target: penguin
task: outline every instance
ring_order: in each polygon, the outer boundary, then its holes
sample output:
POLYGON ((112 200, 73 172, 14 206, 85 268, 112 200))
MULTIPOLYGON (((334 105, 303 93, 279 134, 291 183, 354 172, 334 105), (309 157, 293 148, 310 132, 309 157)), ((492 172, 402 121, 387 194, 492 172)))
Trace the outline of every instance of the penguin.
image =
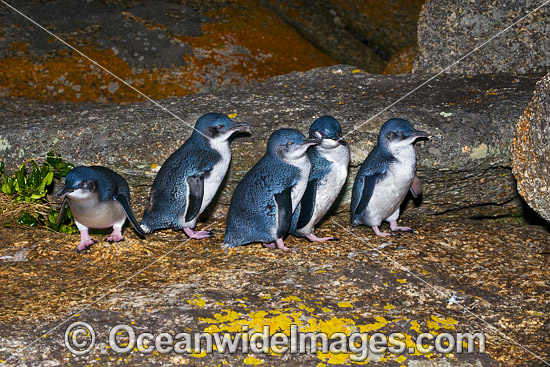
POLYGON ((63 199, 59 215, 57 220, 59 225, 63 217, 66 206, 68 204, 77 227, 80 232, 81 238, 76 250, 78 253, 88 250, 95 242, 89 234, 89 228, 102 229, 113 227, 113 231, 106 241, 111 243, 123 241, 122 229, 127 217, 138 233, 143 237, 145 233, 138 223, 130 207, 130 191, 127 181, 117 173, 105 167, 97 166, 79 166, 72 169, 65 178, 64 186, 56 193, 56 197, 63 199))
POLYGON ((350 208, 352 225, 362 224, 372 227, 376 235, 388 236, 393 234, 381 232, 379 227, 384 220, 389 222, 391 231, 413 232, 411 228, 398 226, 397 221, 400 211, 400 207, 409 189, 415 198, 421 194, 421 181, 416 175, 416 154, 413 144, 418 138, 428 138, 428 133, 414 129, 409 122, 403 119, 393 118, 384 123, 380 131, 377 144, 370 153, 360 168, 354 183, 350 208))
POLYGON ((283 239, 289 231, 292 216, 306 189, 311 167, 306 151, 309 147, 320 143, 320 139, 306 139, 302 133, 294 129, 278 129, 270 136, 265 154, 256 165, 252 167, 238 184, 232 196, 228 213, 223 248, 232 248, 254 242, 262 242, 265 247, 289 250, 284 244, 283 239))
POLYGON ((347 143, 342 136, 341 126, 335 118, 330 116, 322 116, 313 122, 309 130, 309 139, 321 139, 321 143, 311 148, 307 152, 312 167, 309 175, 307 187, 302 199, 293 215, 290 234, 297 236, 305 237, 312 242, 319 241, 338 240, 334 237, 317 237, 314 233, 314 227, 325 215, 335 202, 347 178, 350 158, 350 151, 347 143))
POLYGON ((209 113, 202 116, 197 120, 194 130, 189 139, 166 160, 159 171, 150 190, 148 202, 141 223, 142 227, 147 234, 159 229, 170 228, 177 230, 181 229, 191 238, 199 239, 212 237, 211 231, 194 231, 198 218, 210 203, 217 192, 227 172, 231 158, 230 144, 228 138, 237 131, 248 129, 248 125, 234 122, 228 117, 220 113, 209 113))

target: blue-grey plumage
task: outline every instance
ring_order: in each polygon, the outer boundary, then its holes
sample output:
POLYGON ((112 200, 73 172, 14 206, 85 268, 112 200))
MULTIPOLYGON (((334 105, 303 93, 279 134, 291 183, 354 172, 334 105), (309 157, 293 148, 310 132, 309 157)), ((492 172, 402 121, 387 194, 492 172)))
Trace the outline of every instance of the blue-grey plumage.
POLYGON ((309 138, 321 138, 321 143, 306 151, 311 163, 311 170, 306 191, 293 215, 290 233, 297 236, 305 237, 311 241, 320 241, 335 240, 335 237, 317 237, 314 233, 314 228, 334 204, 347 178, 350 155, 349 147, 343 137, 341 127, 337 120, 330 116, 322 116, 313 122, 309 130, 309 138))
POLYGON ((81 234, 81 239, 76 252, 86 251, 94 242, 89 233, 89 228, 101 229, 113 227, 113 231, 106 241, 111 242, 123 241, 122 228, 127 218, 131 221, 138 234, 144 236, 145 234, 135 218, 130 206, 130 191, 127 181, 117 173, 105 167, 97 166, 79 166, 71 170, 65 178, 64 186, 56 193, 57 197, 64 198, 58 218, 58 222, 62 219, 66 203, 70 207, 75 223, 81 234))
POLYGON ((267 247, 272 248, 289 249, 284 245, 283 238, 288 232, 291 222, 292 214, 302 197, 307 185, 307 181, 310 171, 310 163, 306 153, 308 147, 319 143, 320 139, 306 139, 302 133, 293 129, 281 129, 274 132, 269 138, 266 153, 257 164, 250 169, 237 186, 232 196, 227 219, 227 225, 223 244, 223 248, 231 248, 255 242, 261 242, 267 247))
POLYGON ((182 229, 190 237, 198 239, 212 236, 209 231, 194 231, 198 218, 210 203, 216 194, 227 172, 231 158, 229 138, 234 132, 247 129, 249 125, 236 123, 226 116, 219 113, 210 113, 202 116, 196 122, 194 131, 189 139, 164 162, 155 179, 150 191, 148 203, 141 224, 146 233, 165 228, 182 229))
POLYGON ((418 138, 428 138, 428 133, 421 131, 415 130, 407 120, 394 118, 385 122, 380 131, 377 144, 370 153, 360 168, 354 183, 350 208, 352 225, 364 224, 372 227, 376 235, 390 235, 392 234, 380 232, 379 227, 384 220, 390 222, 390 231, 412 231, 407 227, 398 227, 397 222, 399 215, 400 206, 409 190, 416 196, 420 194, 421 187, 420 181, 416 175, 416 154, 413 144, 418 138))

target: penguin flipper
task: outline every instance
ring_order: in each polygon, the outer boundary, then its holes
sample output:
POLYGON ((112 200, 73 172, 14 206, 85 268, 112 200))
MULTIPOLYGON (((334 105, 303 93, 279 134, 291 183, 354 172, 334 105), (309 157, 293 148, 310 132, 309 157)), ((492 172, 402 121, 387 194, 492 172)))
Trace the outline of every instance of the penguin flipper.
POLYGON ((363 181, 363 188, 360 200, 356 208, 354 213, 357 215, 361 214, 366 208, 371 198, 374 191, 375 185, 379 176, 382 174, 378 173, 372 175, 364 176, 363 181))
POLYGON ((127 217, 134 227, 137 232, 141 237, 145 237, 146 234, 136 219, 132 211, 127 198, 124 194, 117 194, 114 199, 120 203, 123 208, 125 212, 127 217))
POLYGON ((191 176, 187 179, 188 191, 188 197, 187 210, 185 216, 185 221, 188 222, 193 220, 199 213, 202 204, 204 192, 204 172, 200 172, 196 174, 191 176))
POLYGON ((60 225, 63 219, 65 212, 67 204, 67 196, 65 196, 62 201, 60 209, 59 208, 59 213, 57 217, 56 224, 58 226, 60 225))
POLYGON ((280 238, 284 237, 288 232, 292 217, 292 207, 291 194, 292 186, 286 188, 283 192, 274 194, 274 198, 277 206, 277 222, 278 226, 277 231, 277 237, 280 238))
POLYGON ((422 184, 420 178, 416 175, 415 175, 412 182, 410 189, 410 191, 414 198, 418 198, 421 195, 422 191, 422 184))
POLYGON ((303 196, 301 200, 301 208, 299 218, 295 228, 300 229, 306 226, 312 218, 314 210, 316 197, 316 188, 318 180, 317 178, 309 181, 307 187, 303 196))

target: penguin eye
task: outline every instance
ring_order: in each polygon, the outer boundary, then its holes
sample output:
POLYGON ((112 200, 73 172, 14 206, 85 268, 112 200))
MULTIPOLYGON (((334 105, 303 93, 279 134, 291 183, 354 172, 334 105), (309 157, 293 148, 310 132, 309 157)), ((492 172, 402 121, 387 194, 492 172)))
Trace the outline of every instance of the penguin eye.
POLYGON ((223 128, 223 125, 219 124, 215 127, 219 130, 223 128))
POLYGON ((292 141, 290 141, 286 143, 286 146, 290 146, 294 144, 294 142, 292 141))
POLYGON ((397 131, 396 134, 400 136, 403 135, 403 131, 397 131))

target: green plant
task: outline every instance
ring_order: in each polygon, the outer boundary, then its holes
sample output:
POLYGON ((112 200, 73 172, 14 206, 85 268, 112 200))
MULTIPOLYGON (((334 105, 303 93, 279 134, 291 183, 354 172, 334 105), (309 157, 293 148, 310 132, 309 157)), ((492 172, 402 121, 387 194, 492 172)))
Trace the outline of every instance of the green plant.
POLYGON ((53 178, 61 179, 74 167, 72 164, 64 162, 60 156, 50 151, 41 165, 34 160, 30 160, 22 164, 12 176, 7 176, 4 163, 0 161, 0 191, 10 199, 1 201, 0 212, 5 223, 9 217, 13 219, 19 224, 35 227, 44 226, 63 233, 78 233, 69 210, 65 211, 65 217, 58 226, 57 221, 59 210, 51 206, 48 201, 47 194, 52 188, 53 178))

